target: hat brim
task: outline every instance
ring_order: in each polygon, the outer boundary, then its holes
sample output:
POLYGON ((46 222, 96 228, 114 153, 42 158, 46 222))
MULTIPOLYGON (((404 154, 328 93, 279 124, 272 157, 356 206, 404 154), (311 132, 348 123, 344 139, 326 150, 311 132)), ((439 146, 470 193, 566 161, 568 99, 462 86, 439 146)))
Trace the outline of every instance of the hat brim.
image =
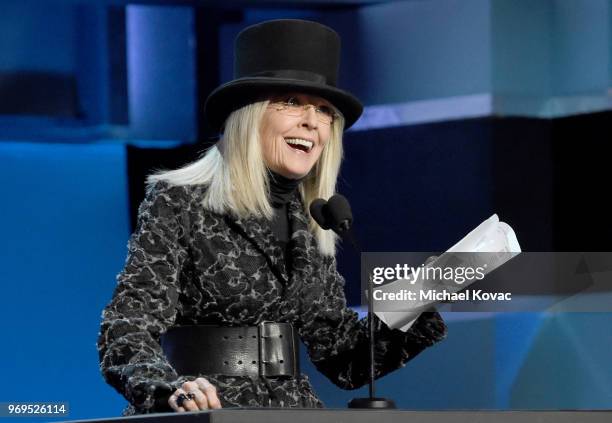
POLYGON ((341 112, 345 120, 345 129, 351 127, 362 114, 363 106, 357 98, 348 92, 331 86, 302 80, 265 77, 246 77, 231 81, 218 87, 208 97, 205 104, 205 115, 213 128, 220 131, 230 113, 267 95, 276 91, 295 91, 320 96, 328 101, 341 112))

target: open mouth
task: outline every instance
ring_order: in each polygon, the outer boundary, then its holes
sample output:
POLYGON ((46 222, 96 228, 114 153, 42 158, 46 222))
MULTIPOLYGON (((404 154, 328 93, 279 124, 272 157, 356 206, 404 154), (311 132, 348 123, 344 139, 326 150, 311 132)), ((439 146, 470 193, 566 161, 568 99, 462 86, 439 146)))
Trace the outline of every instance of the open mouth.
POLYGON ((292 148, 298 150, 308 153, 312 148, 314 144, 313 142, 308 140, 297 138, 285 138, 286 143, 292 148))

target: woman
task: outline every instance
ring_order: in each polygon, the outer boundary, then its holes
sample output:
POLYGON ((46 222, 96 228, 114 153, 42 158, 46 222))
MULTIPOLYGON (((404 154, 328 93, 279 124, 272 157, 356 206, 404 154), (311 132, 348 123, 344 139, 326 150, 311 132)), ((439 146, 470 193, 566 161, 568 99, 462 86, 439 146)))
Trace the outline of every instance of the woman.
MULTIPOLYGON (((317 23, 298 20, 276 20, 246 28, 236 39, 235 80, 217 88, 206 101, 206 116, 223 133, 220 141, 199 160, 178 170, 157 173, 148 178, 149 190, 139 210, 138 227, 128 242, 129 254, 110 305, 105 308, 98 344, 103 375, 131 404, 124 414, 164 411, 185 411, 233 406, 323 407, 306 375, 299 373, 297 338, 302 340, 315 367, 343 389, 355 389, 368 381, 368 351, 365 322, 346 306, 343 277, 336 271, 334 234, 317 226, 305 210, 313 199, 333 196, 342 156, 342 131, 356 121, 363 108, 354 96, 335 87, 339 56, 339 38, 333 30, 317 23)), ((390 329, 375 317, 377 378, 404 365, 406 361, 445 336, 446 327, 437 313, 424 313, 407 332, 390 329)))

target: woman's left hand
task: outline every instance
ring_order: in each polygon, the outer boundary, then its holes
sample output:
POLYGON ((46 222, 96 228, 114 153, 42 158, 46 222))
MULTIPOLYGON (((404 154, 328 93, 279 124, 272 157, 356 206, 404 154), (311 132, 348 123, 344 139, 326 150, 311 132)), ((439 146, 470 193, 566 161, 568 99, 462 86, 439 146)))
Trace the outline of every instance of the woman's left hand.
POLYGON ((218 397, 216 387, 210 383, 207 379, 201 377, 191 381, 186 382, 169 397, 168 402, 172 409, 178 412, 193 411, 222 408, 221 403, 218 397))

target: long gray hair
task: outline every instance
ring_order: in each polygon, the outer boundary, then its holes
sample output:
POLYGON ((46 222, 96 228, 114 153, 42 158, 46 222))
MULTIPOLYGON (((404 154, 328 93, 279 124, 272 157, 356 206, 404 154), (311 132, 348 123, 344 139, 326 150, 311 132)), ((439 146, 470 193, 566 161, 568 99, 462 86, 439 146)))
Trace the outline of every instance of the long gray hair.
MULTIPOLYGON (((229 214, 243 218, 249 216, 272 218, 273 210, 269 200, 269 175, 264 162, 260 139, 260 125, 269 100, 249 104, 235 111, 227 118, 224 132, 220 140, 203 154, 201 158, 176 170, 164 170, 155 172, 147 177, 147 185, 163 180, 173 185, 202 184, 208 186, 202 205, 206 209, 223 214, 229 214)), ((341 114, 332 124, 330 137, 313 169, 300 185, 299 189, 303 203, 307 205, 317 198, 329 199, 335 192, 337 179, 343 155, 342 138, 344 120, 341 114)), ((310 217, 309 228, 317 240, 320 252, 325 255, 335 255, 337 236, 331 231, 324 231, 310 217)))

